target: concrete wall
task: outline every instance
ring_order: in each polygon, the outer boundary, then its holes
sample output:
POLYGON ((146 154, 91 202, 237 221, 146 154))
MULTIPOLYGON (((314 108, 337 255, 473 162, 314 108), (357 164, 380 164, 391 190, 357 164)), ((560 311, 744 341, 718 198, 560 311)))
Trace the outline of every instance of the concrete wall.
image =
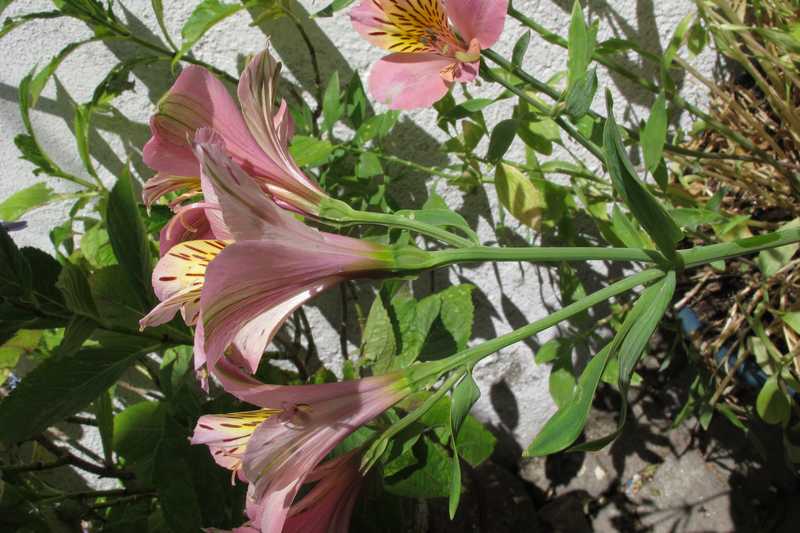
MULTIPOLYGON (((553 334, 554 330, 509 348, 483 362, 476 370, 483 394, 475 412, 489 422, 524 448, 554 409, 548 390, 548 368, 534 365, 533 351, 553 334)), ((36 64, 41 66, 67 43, 92 36, 84 25, 71 19, 35 22, 0 40, 0 122, 3 134, 0 138, 0 199, 37 181, 30 164, 19 159, 12 138, 23 130, 17 107, 17 87, 22 77, 36 64)), ((439 288, 446 283, 470 282, 478 286, 475 342, 501 334, 536 319, 559 307, 558 292, 546 270, 518 264, 458 268, 434 277, 439 288)), ((73 53, 61 66, 56 80, 46 88, 32 118, 43 146, 64 168, 84 176, 71 133, 70 101, 86 102, 97 84, 117 61, 133 55, 129 45, 92 43, 73 53)), ((98 117, 91 148, 105 182, 110 183, 129 157, 142 177, 150 175, 141 164, 139 151, 148 137, 147 121, 154 102, 169 86, 173 78, 164 64, 156 68, 135 70, 135 90, 126 93, 115 102, 128 120, 98 117)), ((263 48, 267 33, 284 64, 288 79, 307 89, 312 86, 312 73, 305 48, 287 19, 257 27, 250 26, 251 15, 242 11, 211 31, 195 49, 197 56, 235 75, 240 56, 263 48)), ((657 54, 664 50, 678 21, 693 8, 692 0, 637 1, 592 1, 586 10, 601 21, 601 40, 614 36, 633 39, 657 54)), ((324 81, 336 67, 345 79, 355 69, 365 76, 370 66, 383 52, 357 37, 345 14, 306 23, 322 65, 324 81)), ((407 207, 420 206, 431 188, 435 188, 476 227, 483 241, 495 240, 490 226, 497 211, 494 191, 466 196, 445 187, 425 175, 408 175, 393 192, 407 207)), ((406 113, 390 141, 392 151, 430 165, 444 162, 436 145, 444 136, 435 126, 433 110, 406 113)), ((324 362, 335 369, 339 361, 339 341, 334 328, 339 322, 338 293, 321 296, 309 310, 324 362)), ((618 119, 631 124, 645 117, 653 98, 604 73, 600 81, 600 93, 607 87, 615 93, 618 119)), ((571 0, 516 0, 516 7, 546 26, 566 36, 571 0)), ((52 205, 28 214, 29 229, 14 234, 19 243, 51 250, 47 234, 51 227, 64 220, 64 205, 52 205)), ((566 53, 534 36, 524 66, 543 80, 566 68, 566 53)), ((156 40, 159 34, 148 0, 117 1, 117 11, 131 22, 139 37, 156 40)), ((167 26, 175 37, 195 4, 195 0, 164 0, 167 26)), ((506 56, 523 30, 510 18, 496 50, 506 56)), ((2 17, 51 8, 49 1, 31 0, 14 2, 2 17)), ((489 108, 487 115, 490 126, 510 114, 511 100, 489 108)), ((683 89, 689 99, 702 102, 704 91, 687 80, 683 89)), ((601 264, 584 271, 589 286, 603 282, 595 273, 605 271, 601 264)), ((319 10, 326 2, 303 0, 295 7, 298 12, 319 10)), ((652 78, 657 72, 632 57, 630 67, 652 78)), ((471 90, 477 95, 496 95, 499 88, 485 85, 471 90)), ((710 71, 712 54, 692 60, 704 71, 710 71)), ((522 160, 522 149, 515 145, 510 155, 522 160)), ((48 180, 63 192, 71 186, 48 180)), ((417 287, 424 292, 428 276, 417 287)), ((594 104, 602 112, 601 97, 594 104)), ((685 124, 689 117, 676 117, 685 124)))

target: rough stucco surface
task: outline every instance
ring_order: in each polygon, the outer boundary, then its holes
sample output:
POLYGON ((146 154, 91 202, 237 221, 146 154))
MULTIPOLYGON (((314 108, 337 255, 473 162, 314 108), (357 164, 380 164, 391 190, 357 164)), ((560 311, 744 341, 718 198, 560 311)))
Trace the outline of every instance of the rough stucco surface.
MULTIPOLYGON (((552 329, 529 342, 511 346, 481 363, 475 371, 483 392, 475 413, 525 447, 554 409, 548 390, 548 368, 533 363, 533 350, 556 332, 552 329)), ((23 130, 17 107, 17 84, 35 63, 41 66, 67 43, 92 36, 85 26, 73 19, 35 22, 10 34, 0 42, 0 122, 3 134, 0 140, 0 199, 36 182, 31 165, 19 158, 12 138, 23 130)), ((500 335, 548 313, 559 306, 558 295, 547 270, 519 264, 499 264, 455 269, 435 276, 437 289, 448 283, 470 282, 477 286, 474 342, 500 335)), ((129 45, 91 43, 72 54, 59 69, 57 78, 44 91, 32 119, 42 145, 64 168, 84 176, 70 130, 72 119, 69 101, 88 101, 95 86, 119 60, 132 57, 129 45)), ((173 78, 164 63, 158 67, 135 71, 135 89, 122 95, 115 104, 129 120, 98 118, 91 148, 105 183, 111 183, 128 158, 141 177, 151 175, 141 164, 139 150, 148 137, 147 121, 154 102, 168 87, 173 78)), ((267 33, 285 65, 286 79, 309 90, 313 81, 305 47, 286 19, 253 28, 251 15, 244 10, 211 30, 195 49, 196 56, 233 74, 242 55, 253 53, 263 47, 267 33)), ((632 38, 657 55, 664 50, 676 25, 693 7, 691 0, 638 1, 614 0, 591 2, 586 11, 601 21, 600 40, 613 37, 632 38)), ((365 78, 371 63, 383 53, 359 38, 351 28, 346 14, 306 23, 321 62, 323 81, 338 67, 343 80, 356 70, 365 78)), ((495 195, 490 191, 465 197, 422 175, 408 175, 391 191, 405 207, 421 206, 429 190, 436 189, 476 227, 484 243, 496 240, 490 228, 497 212, 495 195)), ((441 164, 443 160, 436 143, 444 136, 435 126, 435 112, 427 110, 406 114, 390 139, 389 151, 427 164, 441 164)), ((335 369, 340 361, 339 342, 335 329, 340 319, 338 294, 323 295, 308 309, 325 365, 335 369)), ((601 73, 600 92, 609 87, 615 96, 617 119, 631 125, 645 117, 653 98, 624 84, 621 79, 601 73)), ((516 7, 547 27, 566 36, 571 0, 516 0, 516 7)), ((64 218, 64 205, 53 205, 28 214, 29 228, 14 235, 18 243, 51 250, 47 232, 64 218)), ((566 53, 534 36, 524 66, 544 80, 566 68, 566 53)), ((147 0, 116 1, 116 11, 129 20, 141 38, 158 39, 159 32, 147 0)), ((192 0, 165 0, 166 24, 175 37, 195 4, 192 0)), ((523 30, 510 18, 496 50, 507 56, 523 30)), ((2 16, 49 9, 50 2, 39 0, 14 3, 2 16)), ((504 101, 485 110, 489 126, 510 115, 511 101, 504 101)), ((689 100, 703 103, 703 89, 687 81, 682 89, 689 100)), ((499 88, 485 85, 471 90, 478 96, 499 94, 499 88)), ((704 72, 710 71, 713 55, 692 59, 704 72)), ((297 10, 316 11, 325 3, 303 0, 297 10)), ((523 149, 515 144, 509 156, 522 161, 523 149)), ((429 287, 426 275, 416 288, 422 293, 429 287)), ((630 67, 638 72, 644 67, 634 58, 630 67)), ((70 185, 49 181, 61 190, 70 191, 70 185)), ((652 78, 656 70, 651 65, 644 73, 652 78)), ((596 98, 595 107, 602 112, 602 98, 596 98)), ((531 237, 524 229, 519 229, 520 236, 531 237)), ((689 117, 677 117, 685 125, 689 117)), ((601 264, 594 271, 604 272, 601 264)))

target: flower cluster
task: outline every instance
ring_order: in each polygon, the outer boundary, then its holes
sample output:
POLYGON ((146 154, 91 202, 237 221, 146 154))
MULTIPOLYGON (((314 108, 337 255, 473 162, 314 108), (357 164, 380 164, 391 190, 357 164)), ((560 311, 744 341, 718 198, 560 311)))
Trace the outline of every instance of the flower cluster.
MULTIPOLYGON (((153 272, 152 285, 159 302, 140 322, 142 328, 164 324, 180 312, 186 324, 194 327, 195 369, 205 387, 212 377, 229 393, 259 409, 223 415, 204 415, 197 423, 191 443, 207 445, 215 461, 248 486, 245 524, 235 531, 264 533, 346 531, 362 479, 359 469, 361 448, 330 457, 349 434, 396 404, 415 389, 414 379, 401 372, 330 384, 286 386, 264 384, 253 377, 269 344, 282 324, 300 306, 327 289, 348 279, 381 277, 415 268, 393 247, 321 231, 305 223, 321 216, 321 203, 330 200, 314 180, 302 172, 287 149, 294 128, 285 101, 277 102, 275 87, 280 66, 265 49, 250 61, 240 78, 237 104, 214 74, 197 66, 186 67, 160 103, 150 123, 152 138, 144 148, 144 161, 157 173, 145 184, 144 203, 149 206, 167 194, 174 214, 160 235, 160 259, 153 272)), ((455 82, 468 82, 476 77, 480 50, 494 44, 502 29, 507 0, 365 0, 350 13, 355 28, 371 42, 394 52, 375 65, 369 83, 373 97, 395 109, 428 106, 443 96, 455 82)))
POLYGON ((323 291, 347 279, 386 276, 397 269, 393 250, 385 245, 320 231, 303 223, 297 216, 314 217, 324 193, 295 163, 286 148, 293 128, 285 103, 274 107, 274 88, 279 66, 265 50, 249 62, 238 89, 241 112, 220 81, 201 67, 187 67, 161 102, 151 122, 152 138, 145 147, 145 161, 158 173, 145 185, 144 198, 148 205, 170 192, 176 197, 169 203, 175 214, 160 235, 160 259, 153 272, 152 285, 160 303, 140 321, 142 329, 170 321, 179 311, 187 324, 195 327, 195 367, 204 383, 212 375, 228 392, 261 409, 248 412, 202 416, 197 424, 192 443, 208 445, 217 464, 233 471, 236 478, 248 483, 247 522, 239 531, 346 531, 360 478, 357 451, 323 461, 345 437, 402 399, 411 389, 403 374, 391 374, 338 383, 301 386, 268 386, 252 378, 271 339, 295 309, 323 291), (306 483, 314 486, 297 502, 296 495, 306 483), (321 528, 323 515, 333 529, 321 528))

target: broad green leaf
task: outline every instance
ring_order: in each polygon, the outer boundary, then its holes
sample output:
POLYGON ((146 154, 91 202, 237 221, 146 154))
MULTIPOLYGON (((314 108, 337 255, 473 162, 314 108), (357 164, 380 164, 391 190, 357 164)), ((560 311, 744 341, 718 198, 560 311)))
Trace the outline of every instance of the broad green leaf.
MULTIPOLYGON (((365 91, 358 72, 354 71, 352 76, 345 89, 344 98, 345 111, 352 128, 358 130, 363 124, 367 116, 369 108, 365 91)), ((397 117, 399 114, 395 112, 389 113, 397 117)), ((385 113, 377 116, 387 115, 385 113)))
POLYGON ((361 145, 373 139, 380 139, 386 136, 394 127, 399 117, 399 112, 395 111, 389 111, 371 117, 359 125, 354 138, 355 143, 361 145))
POLYGON ((138 294, 144 308, 148 308, 153 299, 151 284, 151 252, 147 234, 139 211, 137 198, 133 186, 133 179, 129 172, 124 172, 118 179, 110 194, 105 216, 110 242, 119 263, 129 277, 138 294))
POLYGON ((115 416, 113 422, 113 450, 128 464, 134 465, 136 476, 146 482, 151 482, 153 471, 156 446, 162 437, 166 408, 163 403, 156 401, 142 401, 129 406, 115 416))
POLYGON ((545 424, 526 451, 525 456, 544 456, 563 450, 575 441, 580 434, 586 422, 594 395, 611 352, 612 345, 610 344, 591 359, 578 380, 572 401, 564 407, 559 409, 545 424))
POLYGON ((97 328, 98 324, 94 319, 79 315, 74 315, 64 328, 63 337, 57 348, 57 353, 65 356, 73 354, 78 351, 94 332, 97 328))
POLYGON ((118 262, 111 245, 108 233, 102 224, 98 223, 91 227, 81 236, 80 243, 81 252, 92 267, 99 268, 110 266, 118 264, 118 262))
POLYGON ((0 204, 0 220, 9 221, 17 220, 21 216, 33 209, 45 205, 58 197, 48 185, 42 181, 31 186, 14 193, 0 204))
POLYGON ((0 385, 4 383, 8 376, 15 368, 20 357, 24 354, 30 354, 39 346, 43 332, 39 330, 22 330, 17 331, 15 335, 3 343, 0 343, 0 385))
POLYGON ((203 0, 193 11, 181 30, 182 41, 181 46, 173 61, 174 64, 193 47, 213 26, 242 9, 244 5, 240 3, 226 3, 219 0, 203 0))
MULTIPOLYGON (((471 415, 467 415, 462 424, 456 438, 456 448, 461 458, 475 468, 492 455, 496 444, 496 439, 492 433, 484 427, 484 425, 471 415)), ((450 398, 446 396, 435 403, 433 407, 420 418, 421 427, 437 431, 441 430, 446 434, 450 434, 450 398)), ((420 396, 424 399, 431 394, 427 392, 420 396)))
POLYGON ((515 119, 505 119, 497 124, 492 131, 490 136, 489 145, 487 150, 486 159, 493 163, 500 161, 508 150, 514 140, 518 126, 518 121, 515 119))
POLYGON ((202 512, 192 474, 193 465, 189 462, 190 446, 187 432, 170 416, 165 416, 163 433, 155 452, 153 475, 153 483, 157 490, 165 519, 170 528, 177 533, 201 530, 203 526, 202 519, 202 512))
POLYGON ((290 152, 296 163, 300 166, 314 167, 319 166, 327 162, 330 156, 333 151, 334 147, 329 141, 306 136, 297 135, 291 140, 290 152))
POLYGON ((446 450, 439 444, 427 438, 423 438, 418 440, 415 446, 387 465, 398 473, 384 478, 384 487, 390 493, 401 496, 417 498, 424 498, 447 497, 450 492, 451 459, 446 450))
POLYGON ((63 267, 60 274, 56 285, 63 294, 65 303, 68 308, 76 314, 96 319, 100 316, 99 315, 86 275, 79 267, 70 263, 66 263, 63 267))
POLYGON ((691 231, 695 231, 701 225, 707 224, 712 225, 718 225, 723 224, 727 221, 727 217, 720 213, 708 209, 694 208, 676 208, 669 211, 671 215, 678 225, 691 231))
POLYGON ((376 297, 368 315, 363 334, 361 352, 361 356, 364 360, 372 362, 375 366, 375 371, 379 372, 389 369, 392 364, 392 359, 396 353, 397 349, 392 322, 383 303, 383 297, 385 297, 385 291, 381 291, 376 297))
POLYGON ((796 311, 792 312, 786 312, 779 315, 782 321, 792 328, 795 332, 800 334, 800 311, 796 311))
POLYGON ((127 340, 108 346, 85 348, 70 356, 56 355, 47 359, 27 375, 9 395, 0 402, 0 425, 4 428, 0 439, 10 443, 22 441, 33 436, 62 419, 86 407, 102 392, 109 388, 136 359, 157 348, 158 342, 126 335, 127 340))
POLYGON ((553 148, 553 143, 560 142, 560 128, 551 118, 547 117, 541 118, 528 118, 519 121, 519 126, 517 133, 522 141, 529 147, 538 153, 548 155, 552 154, 553 148))
POLYGON ((474 305, 472 299, 472 293, 475 287, 470 284, 460 284, 449 287, 437 294, 441 300, 440 309, 440 319, 445 328, 452 335, 457 350, 464 350, 471 336, 474 317, 474 305))
POLYGON ((549 390, 551 396, 555 404, 560 408, 566 406, 572 399, 574 394, 576 383, 572 361, 572 349, 562 349, 558 351, 558 356, 553 362, 548 382, 549 390))
POLYGON ((538 229, 540 224, 543 211, 546 207, 545 199, 543 195, 525 175, 515 167, 502 163, 496 167, 495 178, 495 185, 499 201, 517 220, 534 229, 538 229))
POLYGON ((583 11, 579 0, 576 0, 573 5, 568 35, 568 87, 573 87, 580 79, 585 77, 588 67, 591 62, 595 47, 596 29, 587 27, 583 11))
POLYGON ((611 224, 610 227, 614 234, 626 247, 633 248, 644 248, 645 244, 639 229, 619 208, 616 203, 612 208, 611 224))
POLYGON ((581 77, 573 84, 569 88, 564 101, 565 105, 564 111, 573 121, 577 121, 588 113, 597 90, 598 84, 596 68, 593 68, 581 77))
POLYGON ((101 439, 104 457, 104 461, 108 464, 112 464, 113 458, 113 432, 114 420, 112 402, 112 398, 110 390, 106 390, 97 397, 94 402, 94 411, 101 439))
POLYGON ((450 406, 450 431, 453 436, 457 437, 462 426, 473 405, 477 402, 480 397, 480 390, 471 373, 469 371, 453 390, 450 406))
POLYGON ((647 171, 653 173, 661 161, 664 145, 666 141, 667 135, 668 122, 666 100, 665 94, 662 92, 657 97, 650 112, 650 115, 642 131, 640 140, 642 147, 645 167, 647 171))
POLYGON ((392 368, 404 368, 412 364, 420 355, 423 347, 433 324, 439 314, 441 307, 441 297, 437 294, 428 296, 419 301, 415 300, 408 289, 398 292, 392 299, 393 321, 396 320, 396 330, 399 334, 399 352, 392 368))
POLYGON ((82 104, 75 107, 74 124, 74 130, 78 152, 84 167, 90 175, 97 177, 97 172, 91 158, 89 150, 90 118, 92 113, 92 107, 86 104, 82 104))
POLYGON ((634 369, 645 349, 650 338, 660 322, 670 303, 675 291, 677 278, 674 271, 670 271, 661 279, 646 289, 634 305, 634 308, 629 315, 634 317, 631 328, 626 334, 619 347, 618 356, 618 385, 622 400, 617 429, 607 436, 575 446, 572 450, 593 451, 602 448, 617 438, 621 433, 626 421, 628 408, 627 395, 634 369))
MULTIPOLYGON (((762 273, 767 277, 771 277, 790 262, 800 248, 800 244, 792 244, 784 246, 761 251, 757 258, 757 264, 762 273)), ((800 226, 800 218, 791 221, 783 225, 780 229, 788 229, 795 228, 800 226)))
POLYGON ((374 152, 364 152, 360 154, 356 167, 356 176, 360 178, 370 178, 375 176, 382 175, 384 171, 379 158, 374 152))
POLYGON ((775 425, 787 423, 791 416, 791 405, 789 400, 781 389, 776 376, 772 376, 766 382, 761 389, 756 399, 756 410, 760 418, 766 423, 775 425))
POLYGON ((464 151, 467 153, 471 153, 477 146, 484 135, 485 131, 483 127, 470 120, 461 120, 462 136, 462 140, 464 151))
POLYGON ((534 359, 537 364, 543 364, 551 362, 566 352, 571 354, 572 348, 572 343, 567 340, 560 338, 553 338, 541 346, 535 354, 534 359))
POLYGON ((531 31, 526 31, 516 42, 513 49, 512 54, 512 64, 515 66, 521 66, 522 64, 530 42, 531 36, 531 31))
POLYGON ((451 445, 454 451, 451 461, 451 479, 449 495, 449 514, 452 521, 457 510, 461 493, 461 471, 457 443, 457 438, 463 423, 472 407, 480 397, 480 390, 469 371, 453 390, 450 406, 450 425, 451 445))
POLYGON ((0 297, 12 297, 22 299, 29 299, 33 282, 32 280, 31 266, 19 250, 16 245, 5 230, 0 226, 0 297))
POLYGON ((340 119, 345 110, 342 101, 339 74, 336 69, 331 76, 323 96, 322 109, 323 119, 322 130, 327 131, 340 119))
POLYGON ((607 107, 608 115, 603 136, 603 144, 606 160, 606 165, 614 187, 632 213, 651 237, 660 251, 668 258, 672 258, 675 254, 675 246, 683 237, 682 232, 663 207, 649 191, 636 175, 635 171, 624 149, 618 128, 613 116, 613 106, 610 93, 607 93, 607 107))

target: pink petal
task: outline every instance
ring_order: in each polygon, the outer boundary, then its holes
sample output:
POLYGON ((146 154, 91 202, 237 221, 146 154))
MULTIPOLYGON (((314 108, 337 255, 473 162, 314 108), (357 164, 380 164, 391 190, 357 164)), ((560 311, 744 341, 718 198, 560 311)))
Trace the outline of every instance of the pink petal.
POLYGON ((220 205, 225 224, 233 236, 238 240, 254 240, 273 235, 276 227, 303 233, 311 230, 288 213, 277 206, 260 188, 251 177, 229 158, 212 130, 202 129, 197 133, 195 150, 200 163, 204 195, 220 205))
POLYGON ((250 172, 254 174, 267 176, 273 173, 276 167, 256 143, 244 121, 241 112, 223 84, 215 76, 205 69, 195 66, 188 66, 181 73, 175 83, 159 105, 159 111, 151 122, 157 147, 165 142, 184 147, 191 154, 190 144, 197 130, 205 127, 214 129, 222 138, 228 153, 250 172))
POLYGON ((143 149, 143 162, 153 170, 167 175, 187 177, 199 175, 199 166, 193 153, 188 145, 184 142, 177 142, 173 139, 171 140, 159 132, 158 117, 154 116, 150 122, 152 137, 145 145, 143 149))
POLYGON ((159 240, 159 252, 162 257, 172 248, 176 245, 182 242, 192 240, 202 240, 214 238, 209 221, 206 215, 206 208, 201 204, 190 204, 180 209, 161 230, 159 240))
POLYGON ((369 79, 369 89, 374 99, 387 105, 392 109, 411 109, 430 106, 446 94, 450 86, 442 77, 441 72, 455 63, 454 59, 431 53, 422 53, 406 54, 398 53, 386 56, 377 62, 372 68, 369 79))
POLYGON ((253 58, 242 73, 237 92, 246 123, 256 141, 269 160, 268 173, 281 187, 311 199, 318 198, 320 189, 316 182, 306 176, 295 163, 288 150, 288 141, 293 129, 284 101, 277 110, 274 103, 276 99, 275 88, 280 67, 270 54, 268 50, 264 50, 253 58))
POLYGON ((468 43, 473 39, 477 39, 483 49, 491 47, 499 38, 502 32, 508 5, 508 0, 447 0, 447 14, 464 41, 468 43))

